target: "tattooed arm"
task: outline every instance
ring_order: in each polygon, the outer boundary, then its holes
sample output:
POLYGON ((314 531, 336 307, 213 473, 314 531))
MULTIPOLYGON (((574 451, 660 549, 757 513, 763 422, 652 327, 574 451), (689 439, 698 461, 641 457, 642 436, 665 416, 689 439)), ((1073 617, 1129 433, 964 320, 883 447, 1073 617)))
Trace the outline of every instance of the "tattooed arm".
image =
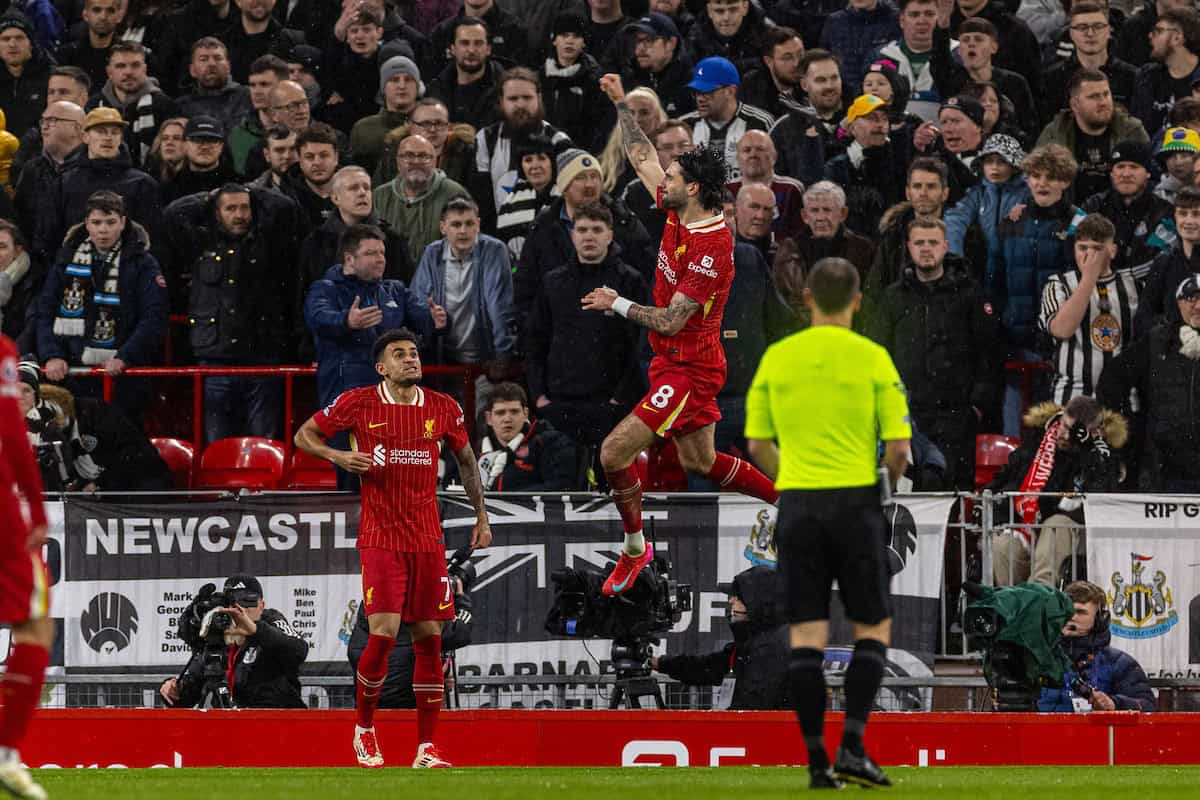
POLYGON ((659 162, 656 149, 638 124, 632 110, 626 100, 620 76, 615 74, 607 74, 601 78, 600 87, 615 103, 618 113, 618 122, 628 161, 652 197, 656 196, 657 190, 663 180, 665 173, 659 162))
POLYGON ((586 310, 608 311, 613 310, 640 325, 664 336, 673 336, 683 328, 687 321, 700 307, 699 302, 679 292, 674 293, 668 307, 645 306, 633 303, 619 296, 616 291, 607 287, 602 287, 592 291, 581 300, 582 308, 586 310))
POLYGON ((459 469, 459 475, 466 494, 476 511, 477 519, 472 532, 471 548, 485 548, 490 545, 492 538, 483 494, 483 490, 477 460, 469 443, 455 453, 459 469))

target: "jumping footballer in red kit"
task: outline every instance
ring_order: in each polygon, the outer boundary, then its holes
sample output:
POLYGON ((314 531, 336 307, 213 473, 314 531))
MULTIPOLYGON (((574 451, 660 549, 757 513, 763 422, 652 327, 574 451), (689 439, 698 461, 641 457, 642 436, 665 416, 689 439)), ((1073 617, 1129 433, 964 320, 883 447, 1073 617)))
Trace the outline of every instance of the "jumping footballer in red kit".
POLYGON ((388 657, 402 623, 410 631, 414 649, 413 689, 417 705, 417 751, 413 767, 450 767, 433 743, 444 688, 441 657, 442 622, 454 618, 453 585, 448 575, 437 495, 439 457, 444 441, 456 457, 463 486, 478 515, 471 536, 472 548, 487 547, 491 541, 479 470, 466 432, 462 407, 447 395, 421 387, 421 366, 416 336, 405 328, 385 332, 373 345, 376 370, 384 379, 379 384, 348 390, 303 424, 295 437, 296 447, 361 476, 362 509, 357 543, 361 561, 363 602, 371 634, 356 672, 356 726, 353 744, 360 767, 382 767, 384 763, 372 722, 387 671, 388 657), (342 430, 351 432, 351 452, 328 447, 323 440, 342 430))
POLYGON ((17 350, 12 340, 0 334, 0 623, 11 624, 13 644, 0 685, 0 786, 16 797, 43 800, 47 795, 21 763, 18 748, 39 701, 53 637, 53 622, 49 615, 49 583, 41 549, 46 540, 47 520, 42 498, 42 483, 29 441, 22 398, 24 393, 35 396, 37 376, 34 372, 32 390, 19 372, 17 350), (24 504, 28 510, 28 521, 22 509, 24 504))
POLYGON ((732 235, 724 223, 722 198, 728 174, 722 151, 715 148, 697 148, 680 155, 663 170, 654 148, 625 102, 620 76, 608 74, 601 79, 601 87, 616 104, 627 156, 638 177, 668 214, 656 265, 653 307, 637 305, 606 286, 592 291, 581 300, 583 309, 615 312, 650 330, 649 338, 654 354, 649 370, 650 390, 631 413, 617 425, 602 444, 600 459, 623 521, 625 538, 621 555, 603 587, 604 594, 620 594, 631 588, 640 570, 654 558, 652 550, 643 539, 641 513, 641 483, 632 465, 638 454, 658 438, 674 440, 682 467, 718 483, 723 490, 738 491, 774 504, 778 496, 771 480, 746 461, 714 450, 714 425, 721 417, 716 398, 725 381, 726 363, 720 337, 722 316, 734 275, 732 235))

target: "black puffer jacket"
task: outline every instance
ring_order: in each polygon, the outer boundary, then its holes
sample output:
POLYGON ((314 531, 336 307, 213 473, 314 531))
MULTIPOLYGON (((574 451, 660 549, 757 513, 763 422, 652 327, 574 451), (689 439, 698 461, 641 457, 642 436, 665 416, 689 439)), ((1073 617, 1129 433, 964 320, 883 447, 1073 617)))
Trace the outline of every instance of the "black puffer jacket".
POLYGON ((615 121, 614 107, 599 89, 600 66, 592 56, 585 53, 576 64, 568 68, 561 67, 553 57, 547 58, 539 71, 545 119, 555 127, 567 133, 577 146, 592 153, 600 152, 615 121))
POLYGON ((689 32, 687 39, 688 48, 698 60, 714 56, 724 57, 734 64, 741 76, 762 65, 763 38, 767 25, 765 16, 756 4, 748 4, 748 11, 735 35, 728 38, 720 35, 716 30, 707 14, 700 16, 689 32))
POLYGON ((1200 270, 1200 248, 1194 248, 1190 259, 1184 252, 1181 242, 1177 241, 1174 246, 1155 257, 1145 284, 1139 293, 1139 303, 1134 319, 1133 338, 1139 338, 1150 333, 1157 325, 1164 323, 1174 327, 1182 322, 1175 294, 1184 279, 1200 270))
POLYGON ((967 272, 965 261, 949 253, 944 260, 944 276, 926 284, 919 280, 913 267, 909 266, 899 281, 886 288, 868 325, 868 335, 889 351, 909 393, 909 404, 915 410, 987 408, 997 391, 998 375, 994 357, 994 348, 999 332, 998 319, 967 272))
POLYGON ((849 214, 845 226, 863 236, 873 237, 878 229, 879 221, 884 212, 904 198, 906 178, 904 147, 902 141, 889 141, 879 147, 863 148, 856 143, 851 144, 847 151, 830 160, 825 167, 825 178, 842 186, 846 194, 846 204, 849 214))
POLYGON ((133 167, 128 149, 122 144, 116 157, 111 159, 90 159, 85 151, 63 173, 60 185, 58 228, 60 238, 72 226, 84 220, 87 200, 93 193, 103 190, 115 192, 123 198, 127 217, 145 228, 152 242, 157 241, 161 216, 159 184, 150 175, 133 167))
POLYGON ((216 224, 215 198, 204 192, 179 199, 167 207, 164 241, 161 250, 172 293, 172 308, 187 311, 194 356, 205 359, 226 360, 280 358, 291 352, 291 319, 294 309, 296 270, 302 226, 298 207, 289 198, 270 190, 250 189, 253 220, 248 235, 236 240, 226 236, 216 224))
POLYGON ((662 656, 658 662, 657 670, 688 685, 719 685, 731 671, 736 680, 730 708, 736 710, 775 710, 788 708, 788 682, 787 663, 790 650, 788 631, 777 599, 781 592, 777 570, 759 566, 744 570, 735 577, 730 594, 741 598, 747 609, 750 622, 734 624, 734 641, 718 651, 705 655, 662 656))
MULTIPOLYGON (((8 69, 0 64, 0 105, 6 117, 5 129, 19 139, 29 130, 38 128, 40 114, 45 109, 48 80, 56 62, 40 48, 34 45, 31 58, 25 65, 21 75, 13 76, 8 69)), ((7 16, 24 16, 14 10, 8 10, 7 16)))
POLYGON ((1145 416, 1146 438, 1150 451, 1140 485, 1148 489, 1162 491, 1165 479, 1200 480, 1200 462, 1195 455, 1200 449, 1200 359, 1187 357, 1182 353, 1181 324, 1162 324, 1125 347, 1120 354, 1104 367, 1097 389, 1097 398, 1108 407, 1128 407, 1130 390, 1137 387, 1139 401, 1145 416))
POLYGON ((692 90, 686 85, 692 80, 694 66, 686 53, 681 53, 681 45, 677 49, 675 56, 662 72, 656 74, 641 68, 634 59, 622 72, 622 82, 627 91, 640 87, 651 88, 658 96, 669 118, 677 118, 696 109, 692 90))

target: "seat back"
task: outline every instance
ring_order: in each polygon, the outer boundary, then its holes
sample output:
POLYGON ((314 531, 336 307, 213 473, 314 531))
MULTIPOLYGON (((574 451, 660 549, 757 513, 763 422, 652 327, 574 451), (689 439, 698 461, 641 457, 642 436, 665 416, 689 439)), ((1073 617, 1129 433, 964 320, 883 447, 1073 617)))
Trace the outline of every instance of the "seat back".
POLYGON ((292 457, 284 484, 286 488, 300 490, 337 490, 337 476, 332 464, 324 459, 313 456, 298 449, 293 451, 292 457))
POLYGON ((176 489, 190 489, 194 462, 195 448, 190 441, 173 438, 151 438, 150 440, 172 473, 176 489))
POLYGON ((1019 439, 996 434, 980 434, 976 436, 975 483, 977 489, 981 489, 991 482, 997 472, 1007 464, 1010 455, 1019 445, 1019 439))
POLYGON ((236 437, 212 442, 203 452, 193 485, 197 488, 223 488, 272 489, 278 488, 282 482, 285 464, 283 443, 274 440, 258 437, 236 437))

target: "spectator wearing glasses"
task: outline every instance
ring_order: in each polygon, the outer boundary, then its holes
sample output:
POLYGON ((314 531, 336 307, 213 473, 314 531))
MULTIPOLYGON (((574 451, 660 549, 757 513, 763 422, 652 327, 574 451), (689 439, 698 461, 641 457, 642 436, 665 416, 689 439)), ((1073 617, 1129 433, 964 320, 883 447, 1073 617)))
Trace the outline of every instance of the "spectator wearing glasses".
POLYGON ((442 170, 449 178, 464 185, 474 173, 475 163, 475 130, 470 125, 450 122, 448 109, 442 101, 432 97, 425 97, 417 102, 410 116, 409 124, 390 130, 384 139, 384 152, 373 175, 373 184, 379 187, 396 176, 397 162, 396 154, 401 141, 414 133, 423 137, 434 147, 437 168, 442 170))
POLYGON ((1113 43, 1113 32, 1108 13, 1103 6, 1092 2, 1073 3, 1069 12, 1068 32, 1072 45, 1071 54, 1047 68, 1042 95, 1039 99, 1042 123, 1048 123, 1058 112, 1067 108, 1069 100, 1066 87, 1071 75, 1083 68, 1098 70, 1107 76, 1114 102, 1127 108, 1132 97, 1137 71, 1133 65, 1117 57, 1113 43))
POLYGON ((736 181, 740 174, 737 156, 737 145, 743 135, 750 130, 770 131, 775 121, 766 111, 738 101, 739 72, 732 62, 722 57, 710 57, 697 64, 692 80, 688 85, 695 97, 697 110, 680 118, 691 125, 693 142, 699 146, 711 145, 724 152, 731 179, 736 181))
POLYGON ((1165 125, 1168 110, 1176 100, 1191 96, 1191 86, 1200 76, 1200 13, 1192 8, 1171 9, 1160 15, 1151 32, 1151 61, 1139 70, 1130 108, 1131 114, 1139 119, 1147 131, 1158 131, 1165 125))
POLYGON ((83 142, 84 111, 80 106, 68 101, 57 101, 49 104, 41 117, 41 152, 26 164, 17 181, 13 199, 16 214, 5 218, 15 219, 28 238, 34 258, 44 264, 52 261, 61 243, 61 232, 58 227, 58 181, 70 164, 82 158, 86 151, 83 142))
POLYGON ((414 263, 419 263, 427 245, 442 237, 440 226, 443 208, 454 197, 469 197, 467 190, 436 167, 436 157, 433 146, 424 136, 412 134, 399 143, 396 157, 398 172, 392 180, 373 189, 373 205, 377 214, 396 230, 405 232, 409 255, 414 263))

